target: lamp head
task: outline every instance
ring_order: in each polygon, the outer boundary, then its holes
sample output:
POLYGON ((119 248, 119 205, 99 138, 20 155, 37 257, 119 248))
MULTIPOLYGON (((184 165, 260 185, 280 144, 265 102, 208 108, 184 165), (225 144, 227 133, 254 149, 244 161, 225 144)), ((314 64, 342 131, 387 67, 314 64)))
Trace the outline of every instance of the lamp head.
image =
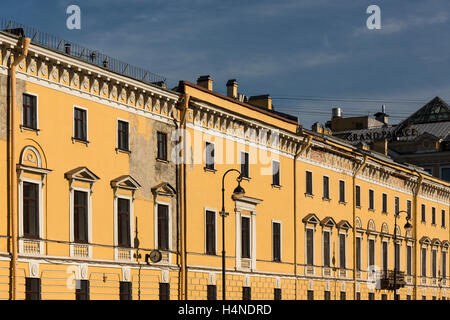
POLYGON ((410 223, 408 218, 407 221, 404 227, 405 230, 407 231, 411 231, 413 227, 410 223))
POLYGON ((234 189, 233 194, 233 198, 240 198, 244 196, 245 194, 245 190, 241 187, 239 178, 238 180, 238 186, 234 189))

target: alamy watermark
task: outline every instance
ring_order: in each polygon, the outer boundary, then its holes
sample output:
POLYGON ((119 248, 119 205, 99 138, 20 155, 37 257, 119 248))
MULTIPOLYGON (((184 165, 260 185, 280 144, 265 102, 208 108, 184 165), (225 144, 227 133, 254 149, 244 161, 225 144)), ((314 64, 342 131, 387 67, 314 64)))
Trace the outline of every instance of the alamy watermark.
POLYGON ((367 8, 366 13, 371 15, 367 18, 366 25, 369 30, 377 30, 381 29, 381 10, 379 6, 377 5, 371 5, 367 8))
POLYGON ((75 29, 80 30, 81 28, 81 10, 79 6, 75 5, 71 5, 67 7, 66 12, 69 15, 66 21, 66 25, 69 30, 73 30, 75 29))

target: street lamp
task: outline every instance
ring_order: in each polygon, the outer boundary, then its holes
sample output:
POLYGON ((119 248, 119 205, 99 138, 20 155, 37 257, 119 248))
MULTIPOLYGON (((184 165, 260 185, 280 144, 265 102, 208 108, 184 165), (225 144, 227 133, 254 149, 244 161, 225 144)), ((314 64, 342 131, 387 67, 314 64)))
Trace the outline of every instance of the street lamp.
POLYGON ((404 224, 404 228, 407 232, 413 229, 412 225, 409 222, 411 219, 408 211, 400 211, 394 214, 395 218, 394 235, 394 276, 393 274, 394 280, 394 300, 397 300, 397 290, 396 286, 397 274, 397 254, 398 254, 396 249, 397 239, 397 231, 396 233, 397 227, 397 216, 404 212, 407 213, 406 219, 407 221, 405 225, 404 224))
POLYGON ((240 198, 245 195, 245 190, 241 187, 240 183, 242 180, 241 172, 236 169, 230 169, 223 174, 222 181, 222 209, 220 213, 222 220, 222 249, 223 247, 222 254, 222 287, 223 293, 222 297, 224 301, 226 298, 225 270, 225 218, 230 214, 225 211, 225 189, 224 185, 225 177, 229 172, 235 171, 240 174, 237 178, 238 186, 234 189, 233 194, 233 200, 240 198))

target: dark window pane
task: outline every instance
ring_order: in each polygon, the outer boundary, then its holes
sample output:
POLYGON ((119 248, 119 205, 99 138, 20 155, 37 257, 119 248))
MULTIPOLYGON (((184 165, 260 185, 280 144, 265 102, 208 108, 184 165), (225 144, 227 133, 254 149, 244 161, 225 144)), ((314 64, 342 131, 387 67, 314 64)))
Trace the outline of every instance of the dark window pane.
POLYGON ((74 191, 74 242, 80 242, 84 243, 88 242, 88 206, 87 199, 88 195, 87 192, 74 191))
POLYGON ((388 244, 387 242, 383 242, 382 244, 382 248, 383 266, 383 271, 387 271, 388 269, 388 244))
POLYGON ((323 179, 323 198, 325 199, 329 199, 329 177, 324 176, 323 179))
POLYGON ((355 203, 356 207, 360 207, 361 205, 361 199, 360 186, 356 186, 356 199, 355 203))
POLYGON ((407 255, 406 259, 407 267, 407 275, 412 275, 412 248, 411 246, 407 246, 407 255))
POLYGON ((356 238, 356 269, 360 271, 361 269, 361 238, 356 238))
POLYGON ((243 287, 243 300, 251 300, 251 287, 243 287))
POLYGON ((330 243, 330 234, 329 232, 325 232, 323 233, 324 241, 323 239, 324 261, 324 266, 329 267, 330 267, 330 248, 331 250, 330 243))
POLYGON ((345 202, 345 182, 343 181, 339 181, 339 201, 341 202, 345 202))
POLYGON ((167 160, 167 134, 159 132, 157 134, 157 158, 161 160, 167 160))
POLYGON ((281 261, 281 227, 280 223, 273 223, 272 227, 273 237, 273 261, 281 261))
POLYGON ((32 96, 27 94, 23 94, 23 99, 22 120, 22 124, 23 126, 28 128, 37 129, 37 100, 35 96, 32 96))
POLYGON ((272 184, 278 186, 280 185, 280 163, 276 161, 273 161, 272 164, 273 174, 272 178, 273 178, 272 184))
POLYGON ((314 300, 314 292, 315 291, 309 290, 307 292, 307 299, 310 300, 314 300))
POLYGON ((25 291, 26 289, 25 295, 25 299, 28 300, 41 300, 41 279, 39 278, 28 278, 24 279, 26 280, 25 287, 26 285, 25 291))
POLYGON ((90 298, 90 287, 89 280, 76 280, 76 300, 89 300, 90 298))
POLYGON ((422 204, 421 207, 421 221, 424 222, 426 221, 426 208, 424 204, 422 204))
POLYGON ((329 291, 325 291, 324 294, 324 300, 331 300, 331 292, 329 291))
POLYGON ((205 146, 206 164, 206 168, 213 170, 214 170, 214 144, 207 142, 206 142, 205 146))
POLYGON ((394 247, 395 264, 395 268, 398 272, 400 269, 400 244, 395 244, 394 247))
POLYGON ((373 240, 369 240, 369 267, 375 265, 375 241, 373 240))
POLYGON ((374 208, 374 192, 373 190, 369 190, 369 209, 373 210, 374 208))
POLYGON ((160 300, 170 300, 170 284, 168 283, 160 283, 159 286, 159 296, 160 300))
POLYGON ((278 288, 275 288, 274 291, 274 300, 282 300, 282 289, 278 288))
POLYGON ((340 292, 340 300, 346 300, 346 292, 340 292))
POLYGON ((432 222, 431 222, 434 226, 436 223, 436 211, 435 207, 432 207, 432 222))
POLYGON ((246 217, 242 217, 241 220, 241 228, 242 254, 242 258, 250 258, 250 219, 246 217))
POLYGON ((39 185, 33 183, 25 182, 23 184, 23 226, 24 236, 28 238, 39 238, 39 185))
POLYGON ((421 255, 422 273, 421 273, 424 278, 426 275, 426 248, 422 248, 421 251, 421 255))
POLYGON ((387 213, 387 194, 382 194, 382 211, 383 213, 387 213))
POLYGON ((132 283, 130 282, 122 282, 121 280, 120 285, 120 300, 132 300, 132 283))
POLYGON ((445 210, 442 210, 441 213, 441 226, 444 227, 445 227, 446 223, 445 214, 445 210))
POLYGON ((312 176, 312 172, 306 171, 306 194, 312 195, 313 193, 312 176))
POLYGON ((242 177, 250 178, 249 177, 249 154, 245 152, 241 152, 241 173, 242 177))
POLYGON ((346 235, 344 234, 340 234, 339 237, 340 255, 340 268, 346 269, 346 235))
POLYGON ((158 204, 158 248, 162 250, 168 250, 169 248, 169 207, 166 205, 158 204))
POLYGON ((306 229, 306 235, 307 249, 307 253, 306 260, 307 258, 306 264, 309 265, 313 265, 314 263, 314 258, 313 254, 314 250, 314 238, 313 240, 314 235, 314 231, 311 229, 306 229))
POLYGON ((216 229, 215 222, 216 224, 215 212, 211 211, 206 211, 206 253, 208 254, 215 255, 216 253, 216 229))
POLYGON ((124 121, 119 120, 118 123, 118 149, 126 151, 129 151, 129 123, 124 121))
POLYGON ((208 285, 207 288, 207 300, 217 300, 217 289, 216 285, 208 285))
POLYGON ((122 247, 131 247, 130 226, 130 200, 121 198, 118 198, 118 245, 122 247))
POLYGON ((87 114, 86 110, 75 108, 74 111, 74 129, 75 127, 74 134, 74 138, 85 141, 87 140, 87 114))

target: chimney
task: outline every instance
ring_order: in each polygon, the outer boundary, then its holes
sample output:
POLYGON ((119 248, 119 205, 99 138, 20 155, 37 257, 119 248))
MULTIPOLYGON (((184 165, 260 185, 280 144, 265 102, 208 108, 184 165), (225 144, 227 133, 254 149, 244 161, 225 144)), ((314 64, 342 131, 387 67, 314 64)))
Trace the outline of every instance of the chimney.
POLYGON ((385 113, 386 111, 385 105, 382 105, 382 111, 380 112, 378 112, 374 115, 376 120, 383 123, 383 124, 388 125, 388 118, 389 116, 385 113))
POLYGON ((388 143, 386 139, 382 140, 379 140, 373 141, 372 146, 372 150, 378 152, 387 156, 388 154, 388 143))
POLYGON ((238 84, 236 80, 237 79, 229 79, 226 85, 227 89, 227 96, 234 99, 237 99, 238 97, 237 88, 238 90, 238 84))
POLYGON ((318 123, 320 122, 315 122, 312 126, 312 131, 322 134, 324 133, 324 128, 318 123))
POLYGON ((342 109, 339 107, 335 108, 333 108, 332 111, 332 118, 338 117, 336 118, 342 118, 342 109))
POLYGON ((268 95, 251 96, 248 101, 251 104, 272 110, 273 109, 272 104, 272 100, 270 96, 271 95, 266 94, 268 95))
POLYGON ((211 91, 213 90, 213 82, 212 78, 208 75, 203 75, 205 76, 200 76, 197 80, 197 85, 198 85, 207 89, 211 91))
POLYGON ((68 55, 72 54, 71 53, 71 44, 67 42, 65 44, 65 53, 68 55))

